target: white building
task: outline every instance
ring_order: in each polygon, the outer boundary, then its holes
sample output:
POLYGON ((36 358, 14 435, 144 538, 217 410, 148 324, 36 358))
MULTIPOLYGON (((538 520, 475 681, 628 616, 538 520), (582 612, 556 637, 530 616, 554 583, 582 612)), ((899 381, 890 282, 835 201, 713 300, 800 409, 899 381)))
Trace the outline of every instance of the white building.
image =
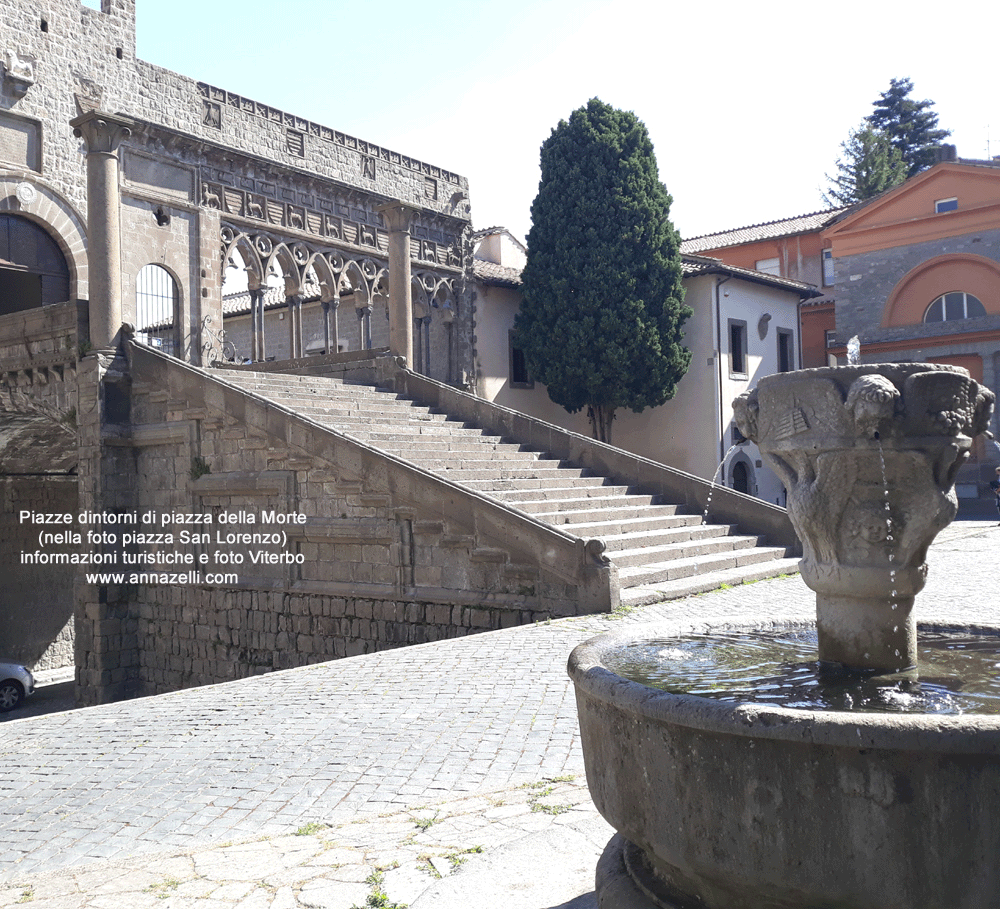
MULTIPOLYGON (((820 293, 811 285, 721 263, 718 259, 684 256, 685 301, 694 311, 684 327, 685 346, 692 351, 691 365, 670 402, 639 414, 619 409, 611 432, 614 445, 710 480, 725 460, 718 478, 724 484, 779 505, 785 504, 782 482, 763 464, 756 446, 740 438, 732 419, 732 401, 768 374, 799 368, 798 304, 820 293)), ((474 266, 477 281, 475 313, 477 392, 486 399, 589 436, 591 432, 585 410, 572 414, 550 400, 543 385, 532 381, 510 337, 521 300, 520 275, 527 251, 505 228, 493 228, 477 233, 474 266)))

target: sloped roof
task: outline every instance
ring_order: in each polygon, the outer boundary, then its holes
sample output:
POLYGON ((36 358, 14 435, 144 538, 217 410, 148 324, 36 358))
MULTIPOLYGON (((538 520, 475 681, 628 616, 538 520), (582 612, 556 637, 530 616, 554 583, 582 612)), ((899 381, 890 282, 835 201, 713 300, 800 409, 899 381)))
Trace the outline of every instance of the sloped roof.
POLYGON ((682 240, 681 251, 685 254, 696 254, 700 251, 746 244, 764 240, 821 230, 836 218, 848 210, 850 205, 791 217, 682 240))
MULTIPOLYGON (((771 275, 749 269, 728 265, 718 258, 684 255, 682 259, 682 271, 684 277, 694 277, 706 274, 725 274, 751 281, 755 283, 778 288, 796 293, 803 297, 816 297, 824 295, 814 285, 794 280, 771 275)), ((487 285, 516 288, 521 286, 521 269, 502 266, 476 258, 473 262, 475 277, 487 285)))
POLYGON ((730 265, 717 258, 688 255, 683 255, 682 260, 683 277, 694 277, 709 274, 726 274, 756 283, 781 289, 796 293, 803 297, 816 297, 823 296, 823 292, 811 284, 730 265))
POLYGON ((516 288, 521 286, 521 269, 509 266, 503 266, 486 260, 475 258, 473 262, 473 270, 476 278, 489 286, 516 288))
MULTIPOLYGON (((239 293, 224 295, 222 305, 224 317, 245 314, 250 312, 251 300, 249 291, 244 291, 239 293)), ((264 296, 264 310, 275 308, 286 305, 287 299, 283 287, 267 287, 264 296)), ((320 298, 320 287, 314 283, 307 281, 304 287, 305 292, 303 302, 312 302, 320 298)))

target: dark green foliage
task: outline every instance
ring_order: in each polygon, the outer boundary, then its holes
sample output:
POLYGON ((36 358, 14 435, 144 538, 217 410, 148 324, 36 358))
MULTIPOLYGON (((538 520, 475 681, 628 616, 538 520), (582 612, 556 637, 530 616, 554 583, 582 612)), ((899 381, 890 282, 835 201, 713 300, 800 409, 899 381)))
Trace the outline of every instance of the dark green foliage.
POLYGON ((873 103, 874 111, 867 119, 872 127, 885 133, 894 147, 898 150, 907 167, 907 178, 929 168, 934 162, 935 149, 951 131, 938 128, 938 115, 932 109, 935 103, 929 100, 916 101, 909 97, 913 89, 913 82, 908 78, 890 80, 890 87, 873 103))
POLYGON ((515 325, 515 343, 523 350, 531 376, 546 385, 551 399, 573 413, 587 406, 596 437, 607 441, 616 408, 626 407, 636 412, 669 400, 690 362, 690 352, 681 346, 683 324, 692 311, 684 305, 678 236, 669 219, 671 198, 659 179, 652 145, 644 124, 633 115, 592 99, 555 128, 541 148, 541 182, 532 207, 532 226, 528 236, 528 258, 523 274, 524 297, 515 325))
POLYGON ((867 122, 851 132, 848 140, 841 144, 843 153, 837 162, 837 172, 835 176, 827 176, 831 188, 824 194, 824 201, 831 206, 848 205, 871 198, 903 182, 907 176, 907 168, 900 153, 891 143, 887 135, 874 129, 867 122))

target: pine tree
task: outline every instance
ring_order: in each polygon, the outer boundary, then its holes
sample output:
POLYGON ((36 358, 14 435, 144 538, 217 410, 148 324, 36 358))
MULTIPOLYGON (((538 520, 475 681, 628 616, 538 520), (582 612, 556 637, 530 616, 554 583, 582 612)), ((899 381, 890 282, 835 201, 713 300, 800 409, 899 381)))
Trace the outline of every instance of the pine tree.
POLYGON ((826 175, 831 187, 824 195, 824 201, 831 206, 848 205, 871 198, 903 182, 907 177, 907 167, 900 152, 892 144, 888 135, 873 128, 866 121, 850 133, 848 140, 841 144, 843 155, 837 160, 835 176, 826 175))
POLYGON ((587 406, 595 438, 609 442, 615 411, 623 406, 637 412, 671 398, 690 361, 690 352, 682 346, 682 326, 692 311, 683 304, 679 237, 668 217, 672 199, 659 179, 653 148, 644 124, 633 113, 617 110, 595 98, 560 122, 541 148, 541 182, 532 206, 527 263, 523 271, 523 301, 515 323, 515 342, 523 351, 532 376, 546 385, 550 399, 574 413, 587 406))
POLYGON ((890 87, 873 103, 874 111, 866 120, 872 127, 885 133, 906 163, 908 178, 934 164, 934 149, 952 133, 948 130, 938 128, 938 114, 932 110, 935 103, 929 100, 916 101, 909 97, 913 89, 913 82, 908 78, 890 79, 890 87))

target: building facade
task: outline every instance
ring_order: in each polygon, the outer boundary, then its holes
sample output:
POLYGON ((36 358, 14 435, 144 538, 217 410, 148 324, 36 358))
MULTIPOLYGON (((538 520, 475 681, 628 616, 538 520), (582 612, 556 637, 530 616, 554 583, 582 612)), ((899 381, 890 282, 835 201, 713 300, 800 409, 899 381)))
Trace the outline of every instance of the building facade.
MULTIPOLYGON (((77 589, 77 572, 56 566, 22 565, 17 556, 33 536, 17 518, 22 511, 72 514, 134 509, 137 458, 125 443, 108 444, 109 435, 129 439, 137 400, 122 353, 129 338, 197 366, 237 356, 254 360, 381 347, 406 357, 409 364, 444 380, 472 373, 469 183, 459 174, 229 91, 136 59, 136 0, 103 0, 99 10, 75 0, 10 0, 0 7, 0 381, 0 571, 7 582, 0 626, 0 650, 44 667, 47 649, 71 647, 74 602, 78 613, 78 665, 98 666, 112 627, 106 591, 77 589), (248 304, 231 325, 224 324, 225 276, 240 275, 248 304)), ((90 683, 112 673, 115 685, 128 673, 118 666, 89 673, 90 683)), ((175 491, 160 490, 176 507, 184 494, 185 470, 175 491)))
MULTIPOLYGON (((763 464, 757 447, 740 436, 733 422, 732 402, 765 375, 800 368, 797 311, 800 301, 818 295, 810 284, 731 265, 710 257, 684 256, 685 303, 694 311, 684 327, 684 345, 693 352, 691 364, 671 400, 637 414, 621 408, 616 414, 611 435, 615 446, 783 506, 785 497, 781 481, 763 464)), ((533 381, 512 341, 512 330, 521 299, 519 274, 524 262, 524 250, 503 228, 496 228, 477 234, 474 261, 476 280, 477 392, 492 401, 588 436, 592 432, 584 411, 570 413, 550 399, 544 386, 533 381)))

